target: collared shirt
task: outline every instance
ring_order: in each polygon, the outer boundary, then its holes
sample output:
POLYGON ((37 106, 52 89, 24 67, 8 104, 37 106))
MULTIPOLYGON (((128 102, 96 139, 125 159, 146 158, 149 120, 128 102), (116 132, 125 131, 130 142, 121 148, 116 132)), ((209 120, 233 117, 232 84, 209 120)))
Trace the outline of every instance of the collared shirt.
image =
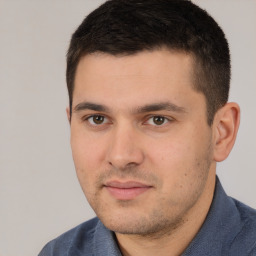
MULTIPOLYGON (((217 177, 214 196, 209 212, 205 221, 200 230, 181 256, 256 256, 256 211, 240 202, 226 195, 217 177)), ((120 256, 122 255, 119 249, 114 233, 106 228, 98 218, 94 218, 84 223, 65 233, 47 244, 40 253, 39 256, 120 256)))

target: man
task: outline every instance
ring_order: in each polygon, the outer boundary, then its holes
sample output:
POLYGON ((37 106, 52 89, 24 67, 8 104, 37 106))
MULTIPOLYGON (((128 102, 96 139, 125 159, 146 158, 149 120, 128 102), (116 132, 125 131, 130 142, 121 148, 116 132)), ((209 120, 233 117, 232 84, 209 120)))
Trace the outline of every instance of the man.
POLYGON ((216 175, 216 163, 226 159, 234 144, 239 124, 240 109, 237 104, 228 102, 230 78, 230 58, 228 44, 223 31, 207 13, 189 1, 181 0, 110 0, 91 13, 82 23, 73 35, 67 56, 67 81, 70 103, 67 112, 71 128, 71 146, 78 179, 87 199, 97 216, 60 236, 46 245, 39 255, 140 255, 187 255, 191 256, 200 255, 256 255, 256 211, 226 195, 216 175))

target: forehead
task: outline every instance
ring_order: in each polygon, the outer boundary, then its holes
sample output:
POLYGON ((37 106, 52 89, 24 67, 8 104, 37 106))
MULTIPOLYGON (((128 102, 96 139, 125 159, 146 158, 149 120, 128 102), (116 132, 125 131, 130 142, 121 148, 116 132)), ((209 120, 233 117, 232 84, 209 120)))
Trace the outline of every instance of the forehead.
POLYGON ((78 64, 75 79, 75 85, 73 97, 74 104, 84 100, 105 102, 111 104, 123 104, 126 102, 139 105, 142 100, 144 104, 149 104, 153 101, 157 100, 166 101, 170 100, 175 103, 175 101, 181 101, 190 95, 197 93, 193 88, 193 60, 192 56, 183 52, 177 52, 161 49, 162 50, 146 51, 137 54, 126 56, 117 56, 101 53, 96 53, 84 56, 78 64))
POLYGON ((161 75, 166 76, 167 73, 172 74, 182 74, 182 76, 186 75, 190 75, 192 70, 193 65, 192 56, 187 53, 179 51, 173 51, 163 48, 163 49, 148 51, 143 51, 135 54, 129 55, 120 55, 116 56, 105 53, 98 52, 91 54, 89 54, 81 58, 78 64, 76 72, 75 80, 77 80, 77 77, 82 75, 85 76, 103 75, 110 76, 150 76, 157 77, 161 75))

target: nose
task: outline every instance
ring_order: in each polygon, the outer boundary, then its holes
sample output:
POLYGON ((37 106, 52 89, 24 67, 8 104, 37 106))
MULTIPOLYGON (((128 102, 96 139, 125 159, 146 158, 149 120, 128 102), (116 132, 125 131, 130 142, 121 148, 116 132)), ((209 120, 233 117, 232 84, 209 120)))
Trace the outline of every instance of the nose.
POLYGON ((134 167, 139 165, 143 162, 144 158, 144 154, 142 149, 142 145, 140 143, 139 135, 135 128, 129 127, 120 126, 115 128, 110 139, 107 157, 108 162, 112 167, 116 169, 123 170, 130 167, 134 167))

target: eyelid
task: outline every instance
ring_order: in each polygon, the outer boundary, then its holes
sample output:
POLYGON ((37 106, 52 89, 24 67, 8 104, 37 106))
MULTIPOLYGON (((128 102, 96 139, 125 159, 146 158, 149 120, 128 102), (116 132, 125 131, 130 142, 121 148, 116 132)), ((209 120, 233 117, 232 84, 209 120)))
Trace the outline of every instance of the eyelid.
POLYGON ((110 118, 103 114, 97 113, 93 114, 91 114, 87 115, 82 118, 82 121, 86 121, 90 126, 100 126, 104 125, 108 123, 110 123, 110 118), (89 121, 90 118, 97 117, 95 116, 99 116, 104 118, 104 119, 103 123, 99 124, 94 124, 89 121))
POLYGON ((165 119, 165 122, 164 123, 160 125, 154 124, 148 124, 156 127, 161 127, 168 123, 169 123, 175 120, 174 118, 168 116, 168 117, 164 115, 158 114, 150 114, 152 115, 148 115, 146 118, 146 121, 143 123, 148 123, 148 121, 152 118, 157 117, 161 117, 165 119))

